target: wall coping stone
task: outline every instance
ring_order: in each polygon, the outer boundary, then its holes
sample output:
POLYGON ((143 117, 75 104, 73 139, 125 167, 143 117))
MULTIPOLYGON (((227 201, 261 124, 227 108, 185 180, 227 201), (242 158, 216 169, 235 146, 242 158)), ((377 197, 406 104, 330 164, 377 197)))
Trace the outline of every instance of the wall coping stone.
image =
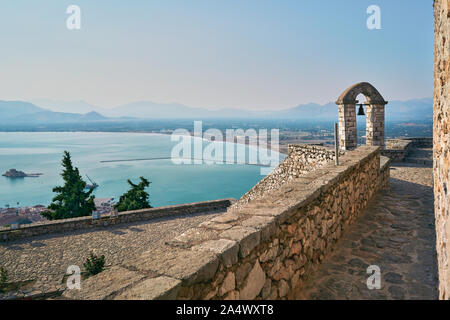
POLYGON ((0 242, 8 241, 26 238, 39 235, 55 234, 79 230, 94 228, 102 228, 120 224, 142 221, 147 221, 160 218, 195 214, 208 211, 214 211, 228 208, 231 205, 237 201, 234 199, 221 199, 217 200, 208 201, 166 206, 132 211, 120 212, 116 218, 112 218, 109 216, 104 216, 99 219, 93 220, 91 216, 80 217, 67 219, 47 221, 30 224, 21 225, 20 229, 12 230, 8 228, 0 229, 0 242))

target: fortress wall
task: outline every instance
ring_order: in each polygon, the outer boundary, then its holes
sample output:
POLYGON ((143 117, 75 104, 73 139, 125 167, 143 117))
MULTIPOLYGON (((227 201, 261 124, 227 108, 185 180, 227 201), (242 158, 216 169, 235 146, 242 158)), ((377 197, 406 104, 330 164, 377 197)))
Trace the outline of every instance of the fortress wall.
POLYGON ((388 157, 384 156, 380 156, 380 169, 379 186, 380 190, 386 190, 386 191, 390 190, 390 165, 392 160, 388 157))
POLYGON ((334 150, 323 147, 304 144, 306 145, 288 145, 288 157, 276 168, 245 194, 241 198, 238 202, 233 205, 234 208, 238 208, 253 200, 260 198, 269 193, 280 188, 285 183, 323 166, 328 162, 334 160, 335 154, 334 150))
POLYGON ((441 299, 450 299, 450 186, 450 109, 448 93, 449 85, 449 68, 450 30, 450 0, 435 0, 434 4, 435 26, 434 53, 435 51, 434 70, 434 127, 433 138, 434 144, 433 148, 435 209, 437 246, 439 274, 439 290, 441 299))
POLYGON ((26 238, 34 236, 68 232, 76 230, 96 228, 107 227, 113 225, 141 221, 145 221, 160 218, 176 216, 190 215, 203 212, 209 212, 217 210, 224 210, 237 200, 234 199, 217 200, 161 207, 124 212, 120 212, 116 218, 105 217, 95 220, 90 216, 68 219, 41 222, 27 225, 22 225, 18 230, 11 230, 8 228, 0 229, 0 242, 8 241, 26 238))
POLYGON ((395 162, 403 162, 412 148, 431 148, 433 144, 433 138, 409 138, 407 139, 390 139, 386 140, 386 149, 383 149, 381 152, 382 155, 388 157, 395 162))
POLYGON ((322 167, 290 181, 260 199, 251 202, 240 208, 235 208, 180 235, 161 247, 147 252, 138 258, 84 280, 80 290, 66 290, 62 297, 72 299, 285 299, 301 286, 302 282, 333 248, 338 240, 364 209, 376 191, 383 188, 390 161, 385 158, 380 162, 380 148, 366 146, 346 153, 342 158, 339 167, 330 162, 322 167))
POLYGON ((388 139, 386 142, 386 149, 382 150, 381 152, 383 156, 389 157, 392 161, 397 162, 403 162, 405 159, 408 153, 413 146, 413 141, 404 139, 388 139))
POLYGON ((412 141, 414 147, 421 148, 425 148, 429 147, 429 148, 433 147, 433 138, 425 137, 421 137, 423 138, 414 138, 406 139, 412 141))

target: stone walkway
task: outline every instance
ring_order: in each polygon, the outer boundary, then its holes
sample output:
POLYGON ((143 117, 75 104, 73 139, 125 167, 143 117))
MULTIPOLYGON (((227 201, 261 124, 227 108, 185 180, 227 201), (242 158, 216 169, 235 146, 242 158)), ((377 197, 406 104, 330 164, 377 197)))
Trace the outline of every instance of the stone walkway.
POLYGON ((220 214, 221 212, 212 212, 185 217, 158 219, 145 222, 131 223, 103 229, 70 232, 70 233, 35 237, 30 239, 4 243, 0 243, 0 264, 8 270, 8 281, 37 280, 30 290, 35 294, 42 292, 53 292, 62 288, 62 281, 69 265, 77 265, 84 271, 83 265, 91 250, 98 255, 105 255, 105 263, 107 267, 119 264, 139 255, 143 252, 158 246, 191 228, 220 214))
POLYGON ((368 207, 337 245, 334 251, 295 294, 295 299, 438 299, 437 263, 436 259, 432 180, 432 168, 424 165, 406 163, 404 164, 393 164, 391 168, 391 192, 378 193, 368 207), (369 290, 366 283, 368 277, 367 268, 370 264, 379 266, 381 273, 381 289, 369 290))

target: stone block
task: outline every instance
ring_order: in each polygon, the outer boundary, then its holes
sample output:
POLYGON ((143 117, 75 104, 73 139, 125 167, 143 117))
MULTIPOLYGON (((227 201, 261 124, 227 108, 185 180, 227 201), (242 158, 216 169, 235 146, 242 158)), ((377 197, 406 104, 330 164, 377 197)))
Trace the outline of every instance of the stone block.
POLYGON ((120 291, 134 283, 135 283, 144 278, 144 275, 138 273, 121 267, 116 266, 102 272, 94 276, 92 276, 82 281, 81 289, 66 289, 61 296, 66 299, 85 300, 102 300, 111 298, 113 294, 120 291))
POLYGON ((222 262, 226 267, 230 267, 238 261, 239 245, 236 241, 231 240, 227 239, 220 239, 208 241, 196 246, 192 247, 192 250, 206 251, 215 253, 222 261, 222 262))
POLYGON ((274 217, 260 216, 254 216, 242 222, 242 227, 248 227, 253 228, 257 230, 261 230, 261 241, 265 241, 271 238, 271 236, 275 234, 277 226, 276 221, 274 217))
POLYGON ((241 300, 253 300, 258 296, 265 284, 266 276, 258 261, 256 261, 253 268, 248 275, 244 285, 240 291, 239 294, 241 300))
POLYGON ((234 290, 236 286, 235 274, 233 272, 229 272, 223 281, 222 285, 219 290, 219 292, 218 290, 219 296, 223 296, 229 292, 234 290))
POLYGON ((240 248, 239 253, 241 258, 244 258, 249 255, 252 250, 260 243, 261 237, 261 232, 253 228, 243 227, 233 227, 233 228, 225 231, 220 234, 220 237, 223 238, 233 240, 239 242, 240 248))
POLYGON ((192 228, 188 230, 180 235, 175 237, 173 240, 166 242, 166 244, 175 247, 185 248, 189 248, 193 246, 209 240, 217 239, 219 231, 206 228, 198 227, 196 228, 192 228))
POLYGON ((180 280, 164 276, 148 279, 141 281, 135 285, 125 291, 114 298, 116 300, 173 300, 177 298, 177 295, 181 285, 181 281, 180 280))
POLYGON ((215 253, 206 251, 181 249, 168 246, 164 246, 147 251, 138 258, 126 264, 131 268, 143 271, 152 271, 158 274, 181 280, 183 281, 183 285, 191 285, 200 282, 205 282, 211 280, 214 276, 217 270, 219 262, 217 255, 215 253))

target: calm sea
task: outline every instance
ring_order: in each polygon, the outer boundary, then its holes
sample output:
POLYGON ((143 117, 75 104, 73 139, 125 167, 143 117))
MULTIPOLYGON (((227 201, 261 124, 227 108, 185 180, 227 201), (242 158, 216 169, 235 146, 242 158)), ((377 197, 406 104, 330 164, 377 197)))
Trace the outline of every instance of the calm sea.
MULTIPOLYGON (((138 133, 49 132, 39 133, 20 132, 0 133, 0 174, 12 168, 29 173, 43 173, 39 178, 28 178, 12 179, 0 176, 0 207, 11 206, 29 206, 39 204, 48 205, 54 195, 51 188, 62 184, 61 171, 61 161, 64 149, 71 153, 73 163, 78 169, 87 183, 86 174, 100 186, 94 191, 97 198, 112 197, 116 199, 128 189, 127 178, 137 182, 139 177, 143 176, 152 182, 149 189, 151 205, 160 206, 232 197, 239 198, 262 178, 259 166, 239 164, 191 164, 175 165, 170 159, 138 161, 112 162, 101 162, 107 160, 114 160, 170 157, 173 146, 178 143, 171 140, 169 135, 138 133)), ((202 142, 206 146, 211 142, 202 142)), ((251 147, 245 146, 247 152, 251 147)))

